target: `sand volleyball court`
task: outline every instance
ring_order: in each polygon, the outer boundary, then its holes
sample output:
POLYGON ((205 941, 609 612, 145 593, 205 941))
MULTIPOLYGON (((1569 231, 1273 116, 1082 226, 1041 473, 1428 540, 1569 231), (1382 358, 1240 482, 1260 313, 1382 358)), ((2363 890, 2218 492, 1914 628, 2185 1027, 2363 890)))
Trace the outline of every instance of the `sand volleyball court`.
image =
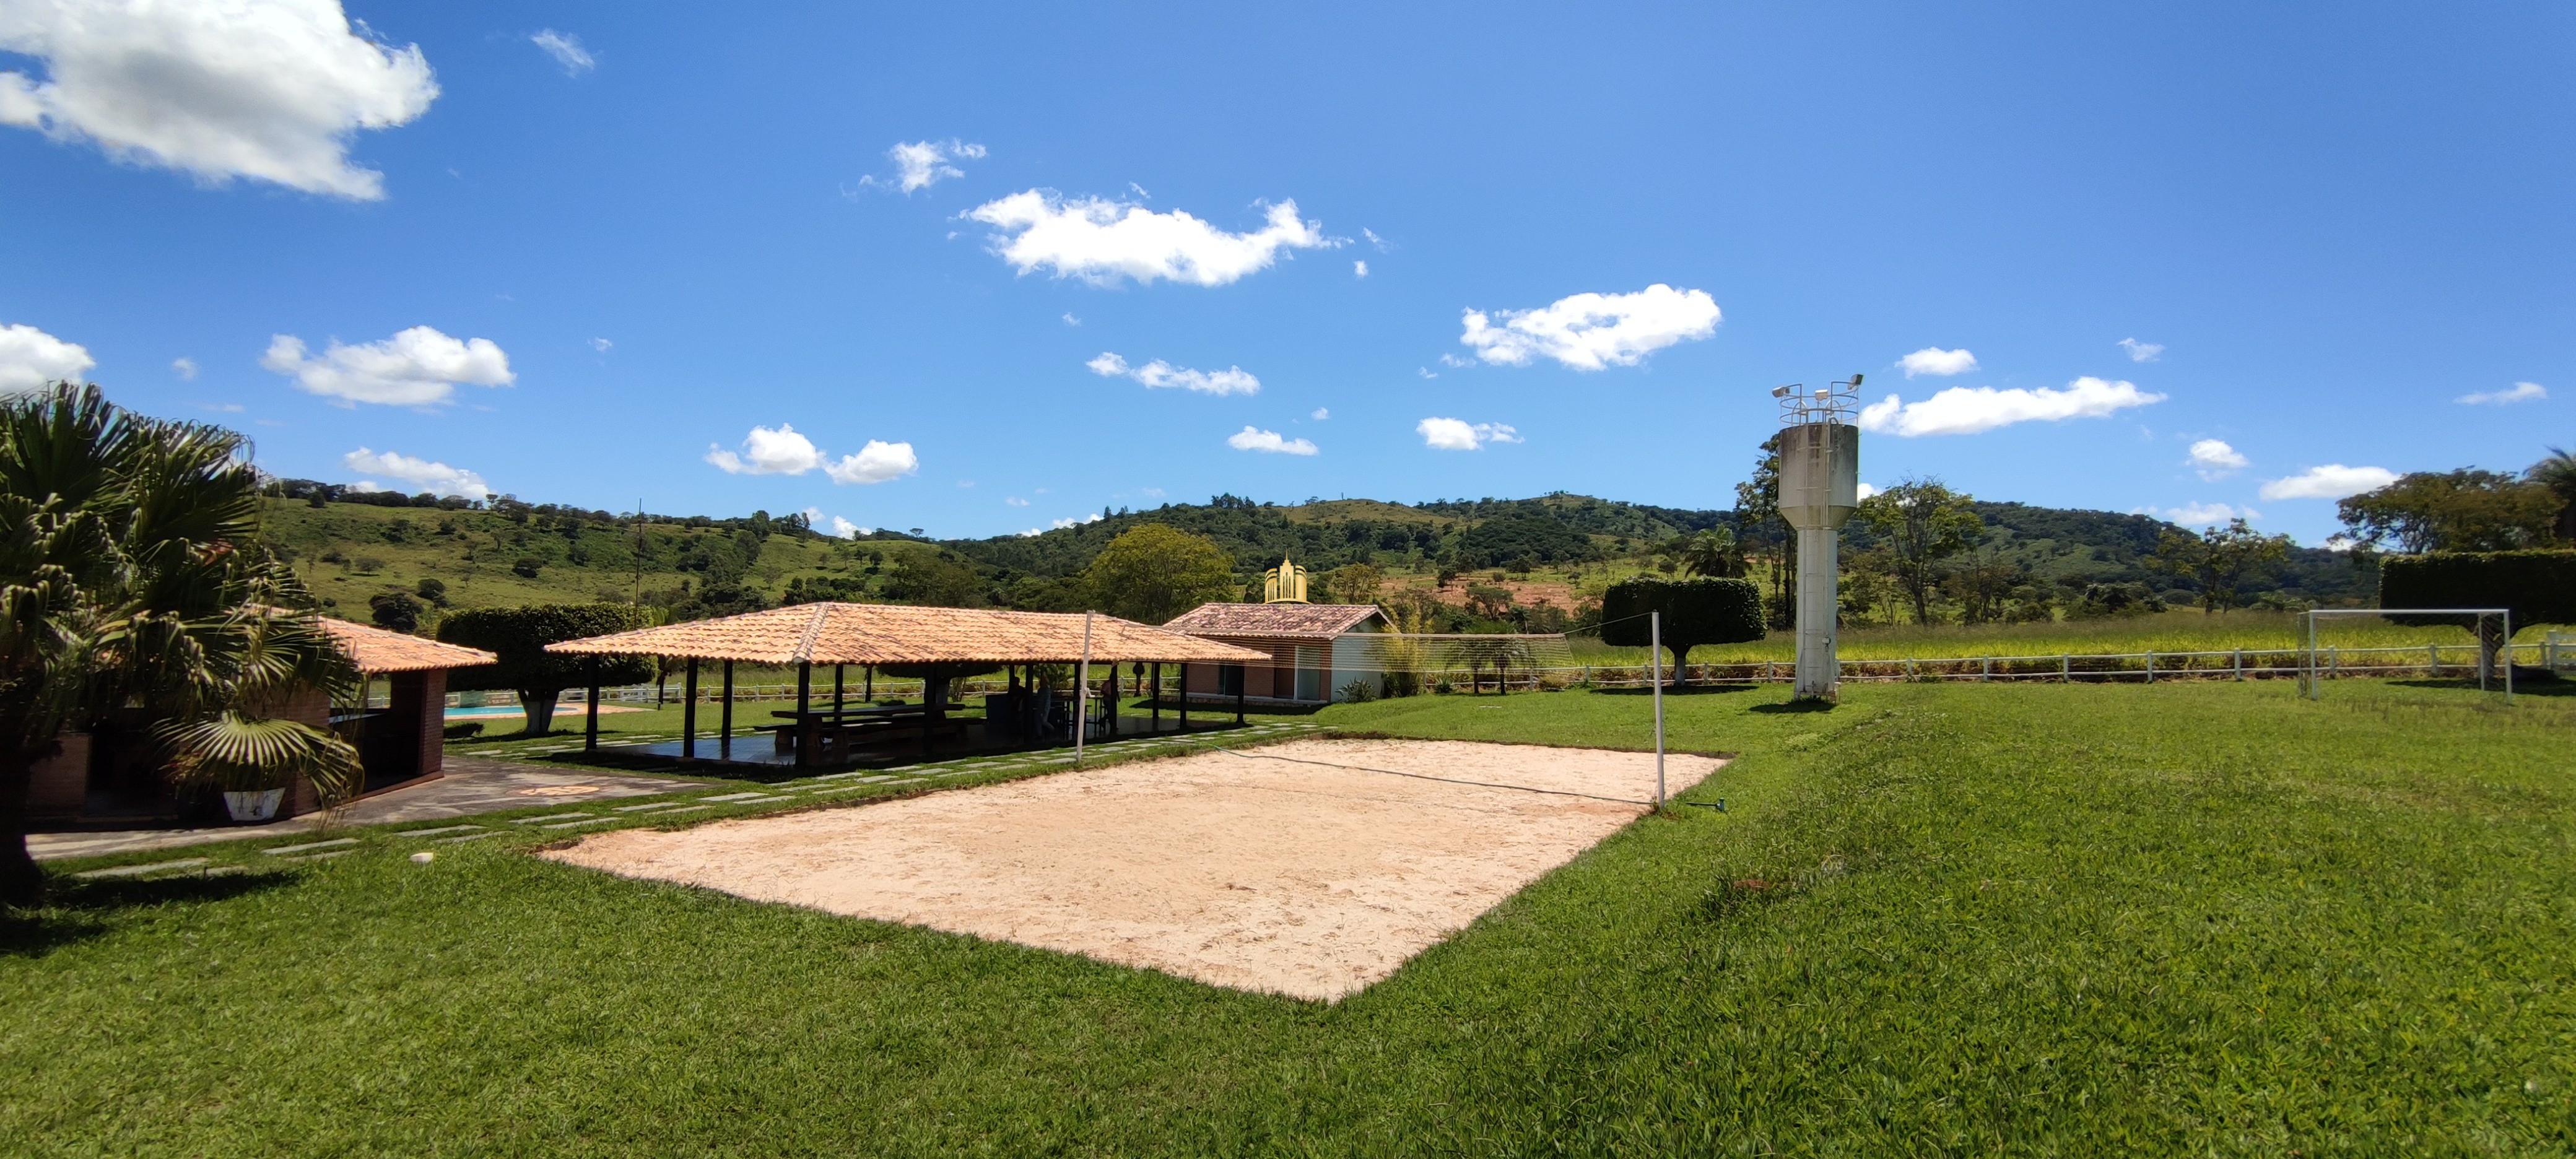
MULTIPOLYGON (((545 857, 626 876, 706 887, 756 899, 1042 947, 1241 989, 1332 1001, 1367 987, 1526 885, 1646 812, 1655 787, 1652 754, 1438 741, 1304 740, 1235 753, 1212 751, 855 807, 708 824, 678 831, 631 830, 594 836, 545 857)), ((1721 761, 1677 754, 1667 757, 1667 787, 1676 794, 1711 773, 1721 761)))

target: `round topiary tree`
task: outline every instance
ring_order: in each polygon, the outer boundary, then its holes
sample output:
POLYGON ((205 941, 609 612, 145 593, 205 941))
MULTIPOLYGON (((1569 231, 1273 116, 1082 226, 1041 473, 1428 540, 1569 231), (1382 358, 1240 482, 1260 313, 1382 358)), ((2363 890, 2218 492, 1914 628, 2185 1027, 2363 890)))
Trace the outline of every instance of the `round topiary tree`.
POLYGON ((1672 655, 1676 683, 1686 683, 1687 652, 1699 645, 1756 641, 1765 637, 1760 588, 1751 581, 1737 578, 1697 578, 1677 581, 1654 577, 1638 577, 1611 585, 1602 600, 1602 637, 1605 643, 1620 646, 1647 646, 1650 641, 1649 612, 1661 613, 1660 642, 1672 655))
POLYGON ((596 679, 603 684, 635 683, 653 679, 654 667, 650 657, 595 657, 553 655, 543 650, 549 644, 647 627, 647 611, 630 605, 604 604, 564 604, 470 610, 449 615, 438 627, 437 640, 495 652, 499 660, 490 666, 454 670, 452 687, 509 689, 517 692, 526 717, 526 736, 548 733, 559 694, 565 688, 586 685, 593 677, 591 664, 597 662, 596 679))

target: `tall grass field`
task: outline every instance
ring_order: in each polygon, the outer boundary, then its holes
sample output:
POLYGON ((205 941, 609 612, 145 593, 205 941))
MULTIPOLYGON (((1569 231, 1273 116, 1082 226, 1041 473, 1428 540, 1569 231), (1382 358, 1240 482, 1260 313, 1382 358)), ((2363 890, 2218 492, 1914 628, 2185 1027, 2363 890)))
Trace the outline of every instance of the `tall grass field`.
MULTIPOLYGON (((611 877, 530 858, 534 833, 449 847, 424 866, 379 832, 336 861, 286 868, 238 844, 204 850, 241 876, 107 884, 60 878, 51 908, 10 918, 0 948, 0 1137, 12 1153, 82 1155, 1242 1154, 2565 1155, 2576 1145, 2576 697, 2530 694, 2510 708, 2457 685, 2354 681, 2311 703, 2286 684, 1858 685, 1831 711, 1800 711, 1775 686, 1665 696, 1674 747, 1737 755, 1716 777, 1537 882, 1373 988, 1333 1006, 1236 992, 1049 952, 611 877)), ((1650 697, 1605 691, 1412 698, 1330 708, 1318 720, 1353 733, 1636 748, 1650 744, 1650 697)))

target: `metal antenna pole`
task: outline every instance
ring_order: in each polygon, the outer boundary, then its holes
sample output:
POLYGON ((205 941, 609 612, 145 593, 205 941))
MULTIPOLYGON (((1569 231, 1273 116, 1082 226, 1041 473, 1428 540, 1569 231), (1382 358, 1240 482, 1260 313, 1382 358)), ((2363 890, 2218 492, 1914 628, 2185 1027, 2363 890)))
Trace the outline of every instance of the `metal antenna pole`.
POLYGON ((1659 811, 1665 806, 1665 727, 1663 701, 1663 674, 1660 664, 1660 611, 1650 612, 1650 663, 1652 667, 1655 745, 1657 782, 1656 806, 1659 811))
POLYGON ((1077 711, 1075 721, 1075 743, 1074 764, 1078 768, 1082 759, 1088 712, 1088 681, 1093 614, 1087 610, 1084 614, 1082 643, 1077 678, 1077 711))

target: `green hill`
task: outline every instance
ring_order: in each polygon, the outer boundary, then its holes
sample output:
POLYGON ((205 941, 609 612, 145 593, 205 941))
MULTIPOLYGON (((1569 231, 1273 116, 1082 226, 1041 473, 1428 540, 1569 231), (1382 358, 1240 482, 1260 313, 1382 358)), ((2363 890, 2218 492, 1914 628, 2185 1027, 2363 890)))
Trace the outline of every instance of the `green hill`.
MULTIPOLYGON (((285 481, 274 487, 264 536, 305 575, 332 614, 366 621, 372 598, 438 581, 445 606, 463 608, 555 601, 639 601, 691 618, 816 599, 892 600, 1072 611, 1084 602, 1074 580, 1108 541, 1139 524, 1162 523, 1211 538, 1230 552, 1248 585, 1285 556, 1317 572, 1365 562, 1399 577, 1491 572, 1519 583, 1566 583, 1575 594, 1658 563, 1657 548, 1677 535, 1735 525, 1733 511, 1672 509, 1566 494, 1520 499, 1445 500, 1413 505, 1345 499, 1282 506, 1223 494, 1203 503, 1105 511, 1088 523, 1034 535, 934 541, 888 531, 845 540, 817 533, 800 517, 645 517, 497 499, 487 505, 348 491, 307 481, 285 481)), ((2147 570, 2143 562, 2168 524, 2148 516, 1979 502, 1987 530, 1979 555, 2025 570, 2030 581, 2072 591, 2091 583, 2135 583, 2170 592, 2174 578, 2147 570)), ((2334 553, 2304 548, 2248 594, 2270 591, 2315 603, 2353 603, 2363 594, 2349 561, 2334 553)), ((1869 550, 1870 534, 1858 525, 1846 530, 1849 557, 1869 550)))

